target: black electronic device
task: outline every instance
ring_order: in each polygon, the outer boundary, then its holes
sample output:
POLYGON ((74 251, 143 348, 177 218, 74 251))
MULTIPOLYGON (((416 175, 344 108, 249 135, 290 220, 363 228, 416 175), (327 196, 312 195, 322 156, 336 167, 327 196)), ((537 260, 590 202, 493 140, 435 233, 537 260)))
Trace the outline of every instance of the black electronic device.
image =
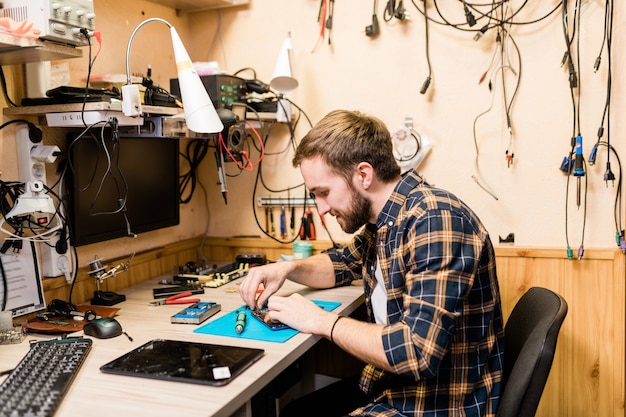
POLYGON ((188 295, 200 294, 204 294, 204 289, 197 285, 192 285, 181 285, 156 288, 153 289, 153 296, 155 299, 172 297, 173 296, 186 293, 191 293, 188 295))
POLYGON ((146 232, 179 224, 179 139, 149 135, 134 137, 121 137, 115 142, 109 134, 105 140, 107 153, 101 140, 85 135, 79 139, 75 139, 76 135, 70 134, 68 138, 69 167, 67 176, 68 180, 70 235, 72 245, 79 246, 127 236, 134 237, 136 233, 146 232))
POLYGON ((111 98, 120 98, 119 91, 115 90, 88 88, 65 86, 60 86, 46 91, 46 96, 52 98, 62 98, 70 100, 69 102, 76 102, 77 99, 91 98, 89 97, 97 98, 103 101, 107 101, 111 98))
POLYGON ((76 306, 68 302, 58 299, 54 299, 47 305, 47 313, 45 313, 38 315, 45 320, 49 320, 50 316, 55 317, 66 317, 64 318, 82 317, 85 321, 89 322, 94 320, 97 316, 94 310, 88 310, 84 312, 81 312, 77 310, 76 306))
POLYGON ((252 310, 252 316, 254 317, 270 329, 273 330, 277 330, 290 329, 290 327, 286 325, 279 321, 270 319, 268 313, 269 311, 266 309, 259 309, 257 310, 252 310))
POLYGON ((262 357, 265 351, 261 349, 233 346, 208 344, 195 342, 155 339, 100 367, 101 372, 155 379, 218 386, 227 384, 262 357))
MULTIPOLYGON (((230 108, 233 103, 245 102, 246 86, 245 80, 235 76, 224 74, 214 74, 216 75, 201 76, 200 78, 216 109, 223 108, 230 108)), ((181 97, 179 83, 178 79, 170 79, 170 92, 177 97, 181 97)))
POLYGON ((252 266, 257 266, 266 264, 267 260, 265 254, 261 253, 240 253, 236 255, 236 263, 246 263, 252 266))
POLYGON ((84 334, 95 337, 99 339, 106 339, 116 337, 123 334, 123 330, 119 322, 115 318, 109 317, 101 317, 103 318, 98 318, 86 324, 83 328, 84 334))

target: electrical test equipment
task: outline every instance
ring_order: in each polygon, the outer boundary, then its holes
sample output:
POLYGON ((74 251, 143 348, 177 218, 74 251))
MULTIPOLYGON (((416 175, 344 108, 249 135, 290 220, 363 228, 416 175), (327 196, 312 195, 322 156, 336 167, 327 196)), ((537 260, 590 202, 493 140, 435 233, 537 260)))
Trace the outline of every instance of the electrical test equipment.
POLYGON ((80 30, 95 31, 95 15, 93 0, 3 0, 0 5, 0 16, 8 17, 18 22, 28 21, 41 31, 40 39, 48 40, 76 46, 85 46, 89 44, 87 39, 80 30))

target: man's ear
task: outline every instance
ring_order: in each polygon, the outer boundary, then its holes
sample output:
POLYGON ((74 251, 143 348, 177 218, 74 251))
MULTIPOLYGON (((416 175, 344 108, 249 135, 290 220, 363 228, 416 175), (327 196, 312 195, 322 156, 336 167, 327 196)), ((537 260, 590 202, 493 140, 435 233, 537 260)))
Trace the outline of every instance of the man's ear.
POLYGON ((375 173, 372 165, 366 162, 362 162, 357 165, 353 178, 354 184, 364 190, 368 190, 371 186, 374 180, 375 173))

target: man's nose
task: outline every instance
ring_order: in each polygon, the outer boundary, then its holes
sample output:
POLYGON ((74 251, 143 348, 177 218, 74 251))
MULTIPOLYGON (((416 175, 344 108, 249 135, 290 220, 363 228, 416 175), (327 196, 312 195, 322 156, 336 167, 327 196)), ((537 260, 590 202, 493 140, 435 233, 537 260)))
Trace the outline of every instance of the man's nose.
POLYGON ((320 215, 323 215, 328 213, 331 209, 330 205, 323 199, 319 198, 316 198, 316 204, 320 215))

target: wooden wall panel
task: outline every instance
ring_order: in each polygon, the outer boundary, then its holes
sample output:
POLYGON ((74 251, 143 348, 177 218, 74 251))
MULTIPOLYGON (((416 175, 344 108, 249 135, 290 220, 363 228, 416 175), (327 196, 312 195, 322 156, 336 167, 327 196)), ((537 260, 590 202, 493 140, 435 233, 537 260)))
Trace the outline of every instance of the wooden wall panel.
POLYGON ((568 314, 561 330, 553 367, 536 416, 624 416, 624 316, 624 257, 621 253, 610 250, 604 251, 587 251, 582 261, 568 260, 558 250, 530 251, 507 249, 497 250, 498 272, 506 318, 522 293, 532 286, 543 286, 561 294, 568 302, 568 314))
MULTIPOLYGON (((121 271, 113 277, 103 282, 101 289, 107 291, 118 291, 146 280, 172 273, 176 270, 177 266, 182 265, 191 260, 196 260, 201 239, 197 238, 171 245, 165 248, 159 248, 135 254, 129 266, 128 271, 121 271)), ((88 267, 81 267, 78 272, 72 292, 72 303, 77 304, 87 302, 93 297, 93 293, 96 288, 96 283, 94 278, 90 276, 88 267)), ((58 278, 44 279, 43 284, 45 296, 47 302, 55 298, 69 300, 70 287, 63 276, 58 278)), ((107 270, 119 264, 127 261, 128 257, 112 259, 102 259, 102 263, 107 270)))

